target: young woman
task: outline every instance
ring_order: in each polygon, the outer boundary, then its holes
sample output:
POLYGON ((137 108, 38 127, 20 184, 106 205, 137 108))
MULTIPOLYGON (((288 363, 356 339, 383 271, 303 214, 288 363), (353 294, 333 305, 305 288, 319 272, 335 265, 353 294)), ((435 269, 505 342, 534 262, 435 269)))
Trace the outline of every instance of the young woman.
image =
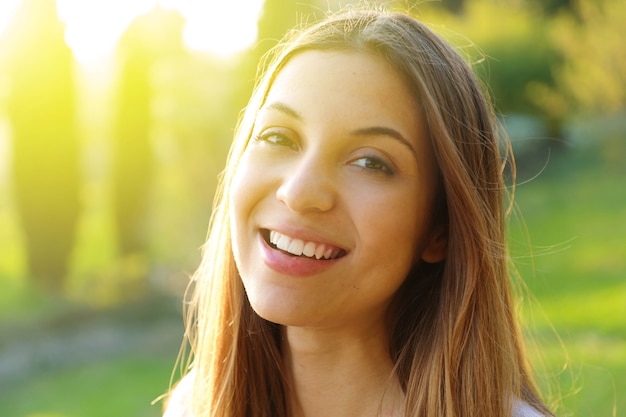
POLYGON ((493 113, 468 65, 454 49, 417 21, 405 15, 371 11, 352 11, 334 16, 293 35, 280 46, 258 84, 238 128, 217 198, 203 261, 195 277, 187 333, 194 355, 190 372, 172 392, 165 416, 275 417, 376 416, 471 417, 550 416, 539 397, 528 368, 510 294, 504 231, 502 166, 493 113))

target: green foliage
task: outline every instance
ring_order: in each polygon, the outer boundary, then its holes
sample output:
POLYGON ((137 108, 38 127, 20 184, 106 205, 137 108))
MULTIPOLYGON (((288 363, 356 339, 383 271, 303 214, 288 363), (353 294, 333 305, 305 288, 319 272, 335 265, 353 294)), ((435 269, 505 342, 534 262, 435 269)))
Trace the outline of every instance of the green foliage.
MULTIPOLYGON (((547 103, 556 103, 570 112, 600 113, 609 111, 613 112, 623 109, 626 104, 626 50, 624 49, 626 9, 622 0, 577 0, 572 11, 560 13, 552 20, 548 31, 549 39, 562 57, 560 64, 554 67, 556 78, 556 86, 539 86, 536 90, 537 100, 543 100, 547 103)), ((551 112, 555 106, 542 106, 546 111, 551 112)))
POLYGON ((520 113, 532 115, 543 120, 548 136, 563 137, 562 127, 566 120, 582 113, 595 114, 621 111, 626 105, 626 54, 623 44, 626 34, 623 23, 626 19, 626 8, 621 0, 583 0, 551 3, 474 0, 466 3, 462 14, 450 14, 437 7, 427 7, 428 2, 417 11, 424 20, 436 22, 435 28, 468 55, 475 64, 476 71, 491 91, 498 109, 504 113, 520 113))
POLYGON ((512 4, 505 2, 483 1, 468 1, 462 14, 450 14, 437 8, 431 9, 425 8, 419 17, 426 22, 435 22, 432 26, 434 30, 446 38, 464 54, 470 62, 488 90, 498 110, 503 113, 519 113, 533 115, 543 120, 545 125, 550 129, 554 128, 555 134, 560 135, 560 123, 565 114, 548 114, 533 96, 532 86, 537 83, 548 86, 554 85, 552 68, 558 61, 558 55, 552 44, 545 41, 548 35, 549 21, 538 11, 519 3, 512 4))

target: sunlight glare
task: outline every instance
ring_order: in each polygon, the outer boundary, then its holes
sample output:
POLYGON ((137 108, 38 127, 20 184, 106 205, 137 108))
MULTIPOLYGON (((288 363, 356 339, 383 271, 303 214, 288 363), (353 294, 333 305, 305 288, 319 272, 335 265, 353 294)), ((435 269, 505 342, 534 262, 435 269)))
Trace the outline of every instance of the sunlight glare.
POLYGON ((66 41, 73 51, 76 58, 79 62, 88 62, 97 61, 111 52, 114 48, 121 35, 135 17, 150 10, 154 6, 155 0, 117 0, 95 1, 73 0, 57 0, 58 13, 60 18, 66 25, 66 41))
POLYGON ((163 7, 174 7, 184 15, 187 21, 183 36, 186 44, 190 49, 210 53, 221 56, 227 56, 240 51, 250 46, 257 40, 257 20, 263 4, 263 0, 209 0, 166 1, 162 0, 163 7))
MULTIPOLYGON (((191 50, 226 57, 250 47, 257 39, 257 21, 265 0, 82 0, 57 0, 57 8, 59 17, 66 27, 65 39, 79 63, 95 65, 110 56, 121 36, 135 17, 148 12, 157 5, 164 9, 179 11, 185 20, 183 38, 186 46, 191 50)), ((0 35, 7 26, 21 0, 0 0, 0 35)))
POLYGON ((0 35, 3 33, 16 10, 21 0, 2 0, 0 3, 0 35))

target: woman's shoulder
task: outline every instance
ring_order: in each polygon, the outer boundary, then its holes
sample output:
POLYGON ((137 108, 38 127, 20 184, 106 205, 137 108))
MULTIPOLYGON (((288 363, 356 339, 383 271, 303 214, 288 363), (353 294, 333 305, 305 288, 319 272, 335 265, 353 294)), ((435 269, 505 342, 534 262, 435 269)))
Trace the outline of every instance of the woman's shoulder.
POLYGON ((170 392, 165 408, 165 411, 162 417, 193 417, 191 413, 191 403, 193 387, 194 373, 192 370, 191 372, 185 375, 175 386, 170 392))
POLYGON ((527 403, 519 400, 514 403, 512 417, 548 417, 543 414, 527 403))

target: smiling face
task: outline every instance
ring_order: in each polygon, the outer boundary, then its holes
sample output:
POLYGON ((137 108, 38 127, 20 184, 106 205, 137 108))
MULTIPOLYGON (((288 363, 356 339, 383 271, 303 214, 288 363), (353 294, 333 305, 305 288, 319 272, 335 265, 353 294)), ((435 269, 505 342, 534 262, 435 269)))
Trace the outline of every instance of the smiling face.
POLYGON ((436 166, 418 104, 403 78, 383 59, 364 53, 337 51, 307 51, 292 57, 277 76, 255 121, 252 137, 243 155, 233 181, 230 197, 230 213, 234 255, 250 304, 261 317, 279 324, 308 327, 370 326, 384 323, 386 309, 414 263, 422 259, 429 262, 439 262, 445 255, 445 242, 430 223, 433 200, 436 193, 436 166))

